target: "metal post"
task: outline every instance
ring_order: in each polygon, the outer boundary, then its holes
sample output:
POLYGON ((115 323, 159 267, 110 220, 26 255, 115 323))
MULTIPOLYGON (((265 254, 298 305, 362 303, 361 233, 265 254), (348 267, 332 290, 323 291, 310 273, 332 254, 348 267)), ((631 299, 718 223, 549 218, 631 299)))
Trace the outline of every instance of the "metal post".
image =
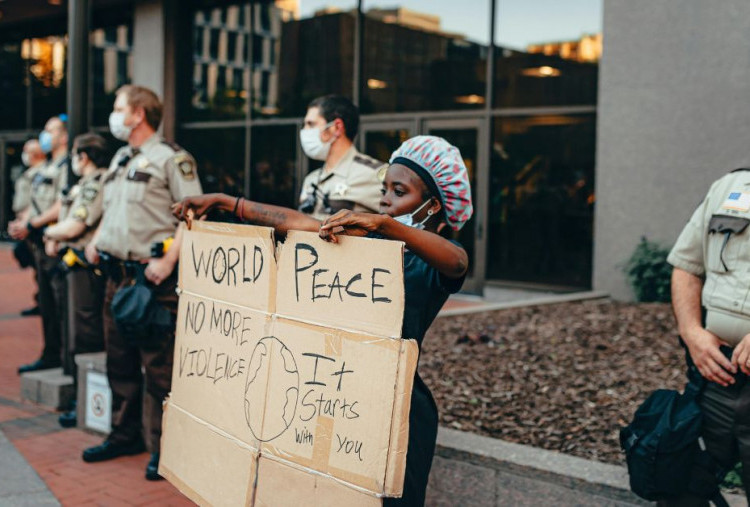
POLYGON ((74 137, 88 130, 88 74, 89 36, 90 19, 89 0, 68 0, 68 50, 67 73, 67 108, 68 120, 69 150, 72 146, 74 137))
POLYGON ((360 103, 362 86, 363 50, 364 30, 364 16, 362 10, 363 0, 358 0, 356 10, 354 36, 354 51, 353 74, 353 81, 352 102, 359 107, 360 103))

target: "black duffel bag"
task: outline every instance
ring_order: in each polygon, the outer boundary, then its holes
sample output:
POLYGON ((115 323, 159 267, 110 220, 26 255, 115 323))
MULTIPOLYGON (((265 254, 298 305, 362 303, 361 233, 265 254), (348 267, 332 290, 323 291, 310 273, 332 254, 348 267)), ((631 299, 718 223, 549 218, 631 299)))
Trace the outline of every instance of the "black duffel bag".
POLYGON ((631 490, 640 497, 653 501, 676 499, 688 495, 692 495, 711 501, 719 507, 729 507, 718 488, 727 471, 716 462, 706 450, 701 435, 703 415, 697 400, 706 381, 702 379, 698 385, 695 380, 688 383, 683 394, 673 390, 655 390, 637 410, 631 423, 620 430, 620 444, 626 455, 631 490))

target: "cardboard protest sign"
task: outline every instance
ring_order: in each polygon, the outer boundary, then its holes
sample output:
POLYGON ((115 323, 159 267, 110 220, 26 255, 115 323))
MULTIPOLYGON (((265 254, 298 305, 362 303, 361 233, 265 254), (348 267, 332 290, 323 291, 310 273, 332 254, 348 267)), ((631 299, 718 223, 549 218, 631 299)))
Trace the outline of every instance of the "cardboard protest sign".
POLYGON ((345 236, 338 245, 325 243, 313 233, 292 232, 276 251, 271 228, 197 222, 185 233, 180 262, 180 299, 177 324, 172 392, 165 406, 160 472, 196 503, 218 505, 278 505, 302 503, 309 505, 380 505, 382 496, 400 496, 403 485, 411 391, 418 354, 416 342, 399 338, 404 308, 402 243, 345 236))

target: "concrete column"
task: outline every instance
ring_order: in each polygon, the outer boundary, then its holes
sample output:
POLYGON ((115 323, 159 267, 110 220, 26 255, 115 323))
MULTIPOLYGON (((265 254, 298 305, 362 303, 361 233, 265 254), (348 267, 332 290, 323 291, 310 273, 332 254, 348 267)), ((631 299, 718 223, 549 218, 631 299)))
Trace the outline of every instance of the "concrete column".
POLYGON ((594 273, 594 289, 608 292, 617 299, 632 299, 621 268, 642 236, 670 247, 714 180, 732 169, 750 164, 748 141, 750 134, 750 54, 747 35, 750 31, 750 3, 745 0, 727 0, 719 2, 656 0, 604 0, 604 48, 599 80, 594 273))
POLYGON ((67 68, 68 83, 67 90, 67 108, 68 120, 69 148, 72 147, 74 137, 88 130, 88 66, 90 17, 89 0, 70 0, 68 4, 68 35, 69 33, 67 68))

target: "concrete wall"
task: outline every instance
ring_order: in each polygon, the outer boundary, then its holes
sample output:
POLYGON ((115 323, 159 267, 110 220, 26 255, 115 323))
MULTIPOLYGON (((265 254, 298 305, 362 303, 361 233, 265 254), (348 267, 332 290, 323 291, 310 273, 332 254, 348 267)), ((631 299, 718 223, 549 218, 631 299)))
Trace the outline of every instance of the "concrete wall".
POLYGON ((621 268, 643 235, 670 247, 713 180, 732 169, 750 164, 750 3, 746 0, 723 0, 719 2, 700 0, 604 0, 604 52, 600 70, 597 149, 597 199, 595 219, 594 288, 608 292, 617 299, 632 299, 621 268))

